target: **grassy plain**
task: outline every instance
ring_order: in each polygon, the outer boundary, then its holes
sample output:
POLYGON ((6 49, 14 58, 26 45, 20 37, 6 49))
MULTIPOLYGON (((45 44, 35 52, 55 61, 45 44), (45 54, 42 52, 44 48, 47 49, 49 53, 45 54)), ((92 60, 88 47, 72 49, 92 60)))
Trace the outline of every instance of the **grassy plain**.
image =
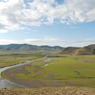
MULTIPOLYGON (((22 72, 20 67, 19 69, 18 67, 18 71, 20 72, 16 72, 17 69, 16 68, 14 69, 9 69, 13 72, 9 72, 11 73, 10 75, 12 76, 7 76, 10 74, 7 74, 8 72, 9 71, 5 72, 5 74, 11 81, 11 77, 16 77, 14 78, 18 80, 18 81, 22 79, 23 81, 22 85, 23 83, 24 85, 24 81, 25 81, 29 80, 30 82, 29 84, 25 83, 25 84, 33 86, 37 86, 37 81, 39 81, 41 85, 38 85, 42 87, 43 86, 82 86, 91 87, 95 87, 95 56, 93 55, 74 56, 68 55, 60 55, 56 56, 50 56, 51 59, 53 59, 49 62, 47 62, 43 61, 47 59, 37 58, 39 59, 34 59, 34 63, 29 65, 24 66, 24 68, 22 65, 22 72), (34 84, 36 83, 36 85, 34 84), (35 81, 36 79, 36 82, 35 81)), ((14 81, 13 78, 12 81, 14 81)))
POLYGON ((43 54, 38 54, 34 52, 24 51, 0 51, 0 68, 8 66, 17 64, 22 63, 33 60, 34 59, 42 57, 43 54))

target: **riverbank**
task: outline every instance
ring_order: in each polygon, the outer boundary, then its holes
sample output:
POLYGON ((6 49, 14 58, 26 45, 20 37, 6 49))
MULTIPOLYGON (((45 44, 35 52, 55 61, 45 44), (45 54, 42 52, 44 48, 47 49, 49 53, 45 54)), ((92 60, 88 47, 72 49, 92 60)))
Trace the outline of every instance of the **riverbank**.
POLYGON ((95 95, 95 89, 93 88, 83 88, 69 87, 56 87, 58 88, 53 87, 55 88, 51 87, 49 88, 40 88, 28 89, 20 88, 6 89, 1 89, 0 91, 0 95, 95 95))
POLYGON ((6 76, 10 81, 21 84, 34 87, 59 87, 70 86, 87 87, 95 87, 95 63, 94 65, 95 60, 95 56, 65 56, 61 57, 63 56, 55 58, 50 58, 53 60, 49 61, 50 62, 36 60, 33 64, 23 65, 25 66, 16 67, 9 69, 8 70, 4 72, 4 76, 6 76), (88 59, 91 62, 84 61, 88 59), (79 72, 80 74, 77 73, 79 72))
POLYGON ((4 76, 6 76, 10 81, 21 84, 34 87, 62 87, 67 86, 90 87, 95 87, 95 56, 65 56, 61 57, 63 56, 55 58, 51 58, 52 60, 47 62, 45 61, 41 61, 37 60, 31 64, 26 65, 18 67, 16 67, 9 69, 4 72, 4 76), (91 61, 90 62, 86 61, 87 59, 91 61))
MULTIPOLYGON (((2 77, 15 83, 22 84, 22 85, 31 86, 35 88, 36 86, 36 88, 41 87, 60 87, 67 86, 63 83, 60 83, 60 82, 56 80, 55 81, 43 80, 38 78, 34 79, 36 78, 30 79, 32 78, 28 79, 27 79, 27 75, 30 73, 25 69, 32 66, 30 65, 32 64, 28 64, 26 65, 21 66, 17 67, 16 67, 9 69, 5 70, 7 71, 2 72, 2 77), (18 73, 25 73, 26 74, 26 78, 25 76, 23 79, 19 77, 16 75, 18 73)), ((40 67, 33 66, 36 67, 38 69, 43 69, 39 66, 40 67)))
POLYGON ((6 77, 4 73, 5 71, 15 67, 17 67, 27 64, 29 64, 33 61, 27 61, 26 63, 22 63, 11 66, 6 67, 2 68, 0 68, 0 89, 3 88, 11 88, 18 87, 29 88, 33 88, 28 86, 27 86, 16 83, 15 83, 11 81, 6 77), (1 77, 1 75, 2 75, 2 76, 1 77))

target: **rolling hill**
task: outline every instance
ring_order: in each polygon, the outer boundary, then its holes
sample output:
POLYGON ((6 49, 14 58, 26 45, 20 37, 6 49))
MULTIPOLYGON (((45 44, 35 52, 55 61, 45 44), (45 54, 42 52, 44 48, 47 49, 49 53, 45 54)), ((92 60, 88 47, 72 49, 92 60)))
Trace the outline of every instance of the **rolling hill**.
POLYGON ((63 48, 64 47, 56 46, 49 46, 45 45, 41 46, 34 45, 24 44, 11 44, 7 45, 0 45, 0 50, 4 50, 13 51, 26 51, 39 50, 62 50, 63 48))
POLYGON ((78 55, 91 55, 95 54, 95 44, 87 46, 81 48, 79 47, 68 47, 63 50, 59 53, 64 54, 78 55))

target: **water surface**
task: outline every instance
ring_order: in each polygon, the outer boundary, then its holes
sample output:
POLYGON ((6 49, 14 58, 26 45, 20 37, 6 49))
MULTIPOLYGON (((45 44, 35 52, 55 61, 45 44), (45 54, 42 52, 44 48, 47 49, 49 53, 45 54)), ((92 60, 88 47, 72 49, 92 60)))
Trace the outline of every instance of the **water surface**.
POLYGON ((26 63, 23 63, 15 65, 2 68, 0 68, 0 89, 3 88, 13 88, 17 87, 30 88, 34 88, 32 87, 23 85, 16 83, 10 81, 3 78, 2 79, 1 73, 6 70, 11 68, 23 65, 31 63, 33 61, 30 61, 26 63))

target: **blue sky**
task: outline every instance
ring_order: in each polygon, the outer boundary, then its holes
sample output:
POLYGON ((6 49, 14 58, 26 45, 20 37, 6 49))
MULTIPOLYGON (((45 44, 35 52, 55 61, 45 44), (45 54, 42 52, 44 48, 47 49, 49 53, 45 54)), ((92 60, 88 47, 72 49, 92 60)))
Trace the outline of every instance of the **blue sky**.
POLYGON ((94 3, 95 5, 95 0, 81 0, 75 1, 77 0, 43 0, 24 0, 26 1, 20 0, 0 0, 0 44, 9 44, 13 43, 22 44, 24 43, 36 45, 48 45, 53 46, 57 45, 65 47, 71 46, 75 46, 79 47, 84 46, 91 44, 95 44, 95 8, 94 3))

